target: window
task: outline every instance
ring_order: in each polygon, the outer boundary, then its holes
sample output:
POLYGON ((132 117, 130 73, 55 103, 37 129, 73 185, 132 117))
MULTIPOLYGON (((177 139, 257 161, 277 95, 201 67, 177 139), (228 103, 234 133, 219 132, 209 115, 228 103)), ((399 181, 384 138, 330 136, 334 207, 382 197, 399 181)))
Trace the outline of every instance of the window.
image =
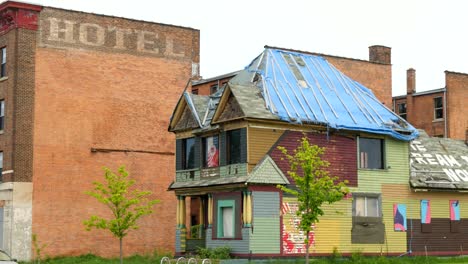
POLYGON ((0 49, 1 55, 1 64, 0 73, 0 77, 6 77, 6 47, 4 47, 0 49))
POLYGON ((235 200, 218 200, 217 221, 217 238, 234 238, 235 234, 235 200))
POLYGON ((195 168, 195 138, 188 138, 183 140, 183 159, 182 163, 183 169, 191 169, 195 168))
POLYGON ((4 130, 5 120, 5 102, 4 100, 0 100, 0 131, 4 130))
POLYGON ((365 244, 383 244, 385 241, 385 224, 383 223, 381 194, 376 193, 353 193, 352 223, 351 237, 352 243, 365 244))
POLYGON ((199 91, 198 87, 197 89, 193 89, 192 87, 192 94, 198 95, 199 91))
POLYGON ((379 201, 378 197, 377 197, 358 196, 354 198, 354 215, 352 216, 365 217, 380 217, 380 210, 379 201))
POLYGON ((406 103, 399 103, 398 106, 398 112, 399 116, 406 120, 407 118, 407 107, 406 103))
POLYGON ((0 152, 0 181, 3 181, 3 173, 2 175, 3 169, 3 152, 0 152))
POLYGON ((210 87, 210 94, 213 94, 217 92, 218 90, 218 85, 216 84, 212 85, 210 87))
POLYGON ((205 168, 218 167, 219 165, 219 141, 218 136, 210 136, 212 137, 207 137, 203 138, 203 165, 205 168))
POLYGON ((384 146, 383 139, 366 138, 360 137, 359 140, 359 168, 376 169, 384 169, 384 152, 383 154, 384 146))
POLYGON ((442 97, 438 97, 434 98, 434 119, 440 119, 444 118, 443 115, 443 104, 442 97))
POLYGON ((236 164, 241 162, 241 131, 242 130, 238 129, 236 130, 232 130, 227 132, 227 142, 226 146, 227 154, 227 164, 236 164))

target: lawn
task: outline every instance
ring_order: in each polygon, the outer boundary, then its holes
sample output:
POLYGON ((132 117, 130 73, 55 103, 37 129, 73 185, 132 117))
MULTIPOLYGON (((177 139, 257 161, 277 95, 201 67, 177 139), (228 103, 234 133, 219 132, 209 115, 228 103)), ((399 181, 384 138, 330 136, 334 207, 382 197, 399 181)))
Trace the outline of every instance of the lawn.
MULTIPOLYGON (((395 257, 388 258, 382 257, 369 257, 355 256, 351 258, 339 258, 335 259, 325 258, 321 258, 311 259, 311 264, 436 264, 440 263, 447 264, 451 264, 468 263, 468 257, 453 257, 449 258, 423 257, 403 257, 399 258, 395 257)), ((95 255, 84 255, 77 257, 67 257, 44 260, 39 263, 44 264, 114 264, 119 263, 119 259, 106 259, 94 256, 95 255)), ((236 260, 232 261, 222 261, 221 264, 225 263, 242 264, 248 263, 283 264, 300 264, 304 263, 304 259, 289 260, 283 259, 271 260, 253 260, 249 262, 236 260)), ((162 257, 157 254, 149 256, 134 256, 125 258, 124 263, 127 264, 144 264, 146 263, 159 264, 162 257)), ((34 262, 21 262, 24 264, 34 264, 34 262)), ((212 264, 220 263, 217 261, 212 264)))

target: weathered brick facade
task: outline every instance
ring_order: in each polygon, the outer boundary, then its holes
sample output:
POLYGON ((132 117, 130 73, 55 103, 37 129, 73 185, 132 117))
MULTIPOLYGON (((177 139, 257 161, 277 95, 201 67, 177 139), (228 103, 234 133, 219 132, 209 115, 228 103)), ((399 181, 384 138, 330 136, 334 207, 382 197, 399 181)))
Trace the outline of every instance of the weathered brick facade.
POLYGON ((468 130, 468 119, 466 114, 468 107, 466 103, 468 100, 468 74, 445 71, 445 76, 446 84, 444 88, 420 92, 416 92, 416 74, 414 69, 408 69, 407 74, 407 95, 393 97, 393 107, 395 112, 404 116, 405 113, 401 113, 401 105, 406 105, 406 119, 416 127, 425 130, 429 136, 446 137, 455 139, 466 140, 466 134, 468 130), (436 107, 435 102, 436 98, 440 98, 441 102, 440 109, 442 117, 436 117, 436 107))
POLYGON ((22 223, 29 232, 21 237, 15 236, 16 219, 7 224, 4 242, 12 245, 8 250, 18 259, 29 259, 32 255, 30 236, 36 233, 40 244, 48 244, 43 253, 51 256, 93 253, 104 256, 118 256, 118 241, 103 231, 86 232, 81 222, 93 214, 108 215, 107 209, 83 192, 92 188, 92 182, 103 179, 103 165, 114 170, 123 164, 138 183, 138 188, 149 190, 162 202, 155 206, 155 213, 141 220, 139 230, 132 231, 124 240, 125 255, 151 253, 157 249, 174 250, 175 215, 176 200, 172 193, 165 191, 174 177, 174 136, 167 131, 171 111, 189 78, 197 79, 199 68, 199 31, 195 29, 31 5, 8 1, 0 7, 0 18, 6 18, 5 11, 22 13, 37 20, 16 21, 8 27, 0 29, 0 45, 8 50, 7 78, 0 79, 0 98, 5 100, 5 129, 0 136, 0 151, 4 152, 3 181, 0 185, 0 200, 5 201, 5 214, 15 212, 7 195, 23 192, 29 195, 29 218, 22 223), (16 187, 20 182, 25 182, 26 186, 16 187))

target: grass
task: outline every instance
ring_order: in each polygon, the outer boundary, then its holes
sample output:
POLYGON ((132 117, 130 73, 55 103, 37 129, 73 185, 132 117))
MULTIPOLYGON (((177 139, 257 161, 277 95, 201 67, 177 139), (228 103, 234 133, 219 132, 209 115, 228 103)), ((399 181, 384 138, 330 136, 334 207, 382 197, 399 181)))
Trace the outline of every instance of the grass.
MULTIPOLYGON (((400 257, 402 258, 392 257, 388 258, 384 257, 365 257, 357 255, 350 258, 312 258, 310 262, 312 264, 440 264, 451 264, 468 263, 468 257, 446 257, 442 258, 432 257, 400 257)), ((119 263, 119 259, 107 259, 91 255, 81 255, 83 256, 71 257, 64 257, 49 259, 41 261, 41 264, 114 264, 119 263)), ((158 254, 156 253, 152 255, 142 256, 137 255, 125 258, 124 263, 127 264, 143 264, 148 263, 155 264, 159 264, 162 257, 169 254, 158 254)), ((304 259, 271 259, 269 260, 253 260, 249 263, 280 264, 304 264, 304 259)), ((20 262, 24 264, 34 264, 34 262, 20 262)))

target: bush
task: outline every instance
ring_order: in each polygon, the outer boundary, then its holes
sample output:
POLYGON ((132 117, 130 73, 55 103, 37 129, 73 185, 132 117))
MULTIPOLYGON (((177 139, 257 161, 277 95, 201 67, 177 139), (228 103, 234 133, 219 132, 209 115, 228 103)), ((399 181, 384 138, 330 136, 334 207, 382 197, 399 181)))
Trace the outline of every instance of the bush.
POLYGON ((218 247, 213 249, 209 248, 204 248, 198 247, 197 251, 197 255, 202 259, 206 258, 213 259, 228 259, 230 258, 231 248, 229 247, 218 247))

